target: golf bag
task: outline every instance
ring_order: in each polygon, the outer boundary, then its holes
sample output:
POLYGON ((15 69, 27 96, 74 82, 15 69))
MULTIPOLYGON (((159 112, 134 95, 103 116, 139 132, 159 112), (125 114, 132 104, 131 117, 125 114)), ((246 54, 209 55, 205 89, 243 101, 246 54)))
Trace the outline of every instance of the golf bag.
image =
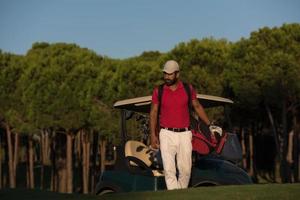
POLYGON ((231 162, 237 163, 242 160, 242 151, 240 143, 236 134, 231 133, 223 132, 221 128, 216 126, 211 126, 209 131, 203 127, 201 129, 200 121, 197 128, 192 129, 192 135, 193 133, 192 142, 193 151, 201 155, 215 154, 221 157, 226 160, 233 161, 231 162))

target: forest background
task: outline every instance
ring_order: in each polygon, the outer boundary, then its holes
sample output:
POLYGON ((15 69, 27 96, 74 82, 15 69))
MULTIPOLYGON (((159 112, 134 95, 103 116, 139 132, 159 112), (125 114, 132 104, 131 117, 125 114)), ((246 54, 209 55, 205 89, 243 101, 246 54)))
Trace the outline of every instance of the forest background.
MULTIPOLYGON (((152 89, 162 82, 162 67, 165 61, 171 59, 178 61, 181 67, 181 80, 192 83, 199 93, 226 97, 235 101, 230 110, 231 130, 239 135, 244 152, 243 166, 256 182, 299 182, 300 92, 300 24, 284 24, 280 27, 264 27, 251 33, 249 38, 242 38, 235 43, 224 39, 205 38, 200 40, 195 39, 177 44, 170 52, 146 51, 139 56, 123 59, 114 59, 96 54, 93 50, 82 48, 75 44, 38 42, 33 44, 31 49, 24 55, 16 55, 0 50, 0 188, 8 187, 12 188, 19 187, 49 189, 53 191, 68 192, 93 193, 100 172, 113 164, 115 157, 113 147, 119 143, 119 112, 113 109, 113 103, 118 100, 140 96, 151 95, 152 89)), ((211 116, 216 119, 222 116, 211 116)))

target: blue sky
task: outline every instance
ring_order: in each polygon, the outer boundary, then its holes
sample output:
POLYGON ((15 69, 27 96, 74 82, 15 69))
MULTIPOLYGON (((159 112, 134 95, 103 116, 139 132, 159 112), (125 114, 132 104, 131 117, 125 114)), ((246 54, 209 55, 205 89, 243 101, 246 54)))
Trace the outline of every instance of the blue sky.
POLYGON ((163 52, 169 51, 181 42, 187 42, 195 38, 200 40, 206 37, 225 38, 231 41, 236 41, 243 37, 248 38, 251 32, 266 26, 271 27, 280 26, 284 23, 300 23, 300 0, 295 0, 0 0, 0 47, 2 51, 20 54, 25 54, 31 47, 33 43, 42 41, 52 43, 58 42, 75 43, 82 47, 88 48, 99 54, 114 58, 126 58, 139 55, 144 51, 157 50, 163 52))

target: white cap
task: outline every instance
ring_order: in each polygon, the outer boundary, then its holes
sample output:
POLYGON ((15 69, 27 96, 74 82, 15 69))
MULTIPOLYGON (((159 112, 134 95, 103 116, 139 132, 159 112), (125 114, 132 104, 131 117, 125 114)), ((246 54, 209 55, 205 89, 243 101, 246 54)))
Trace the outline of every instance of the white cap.
POLYGON ((169 74, 171 74, 175 72, 175 71, 179 71, 179 66, 177 62, 173 60, 170 60, 166 62, 163 69, 163 72, 165 72, 169 74))

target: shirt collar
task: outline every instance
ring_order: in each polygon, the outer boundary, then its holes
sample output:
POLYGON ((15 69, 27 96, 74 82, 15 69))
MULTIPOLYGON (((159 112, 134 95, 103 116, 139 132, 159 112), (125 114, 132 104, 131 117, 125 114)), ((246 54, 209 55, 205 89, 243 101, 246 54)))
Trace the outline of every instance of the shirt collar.
MULTIPOLYGON (((182 81, 179 80, 178 83, 176 90, 182 88, 183 88, 183 84, 182 81)), ((171 89, 165 84, 164 84, 164 88, 171 89)))

